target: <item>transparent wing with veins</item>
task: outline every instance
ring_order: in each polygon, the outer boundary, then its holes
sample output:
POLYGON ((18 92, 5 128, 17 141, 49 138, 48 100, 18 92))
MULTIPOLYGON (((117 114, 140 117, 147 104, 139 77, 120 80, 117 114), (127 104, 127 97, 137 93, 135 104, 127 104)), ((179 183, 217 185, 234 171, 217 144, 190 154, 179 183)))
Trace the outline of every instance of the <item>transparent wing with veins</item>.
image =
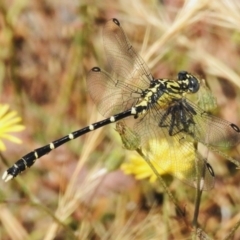
POLYGON ((206 112, 200 108, 196 105, 189 101, 186 102, 193 108, 196 113, 193 117, 195 124, 192 125, 190 129, 190 133, 194 138, 196 140, 208 146, 222 150, 238 145, 240 142, 240 131, 239 127, 234 124, 227 121, 218 117, 212 115, 206 112))
POLYGON ((108 62, 114 72, 116 79, 121 82, 134 85, 141 89, 145 89, 149 87, 150 83, 153 79, 153 78, 146 64, 143 60, 134 49, 123 30, 118 20, 113 18, 112 21, 108 21, 105 26, 103 32, 103 38, 105 50, 107 57, 108 62))
POLYGON ((140 56, 135 51, 131 45, 117 19, 112 19, 106 23, 103 32, 103 38, 106 55, 109 63, 113 71, 110 74, 102 70, 97 72, 92 70, 88 73, 87 80, 87 85, 88 91, 93 100, 96 104, 100 113, 106 117, 116 114, 129 109, 136 104, 143 90, 149 87, 150 83, 153 78, 147 66, 140 56))
POLYGON ((129 109, 136 104, 141 94, 141 90, 134 86, 123 82, 118 81, 111 75, 103 70, 99 71, 95 71, 91 70, 87 76, 87 85, 88 91, 92 99, 95 103, 99 111, 103 116, 108 117, 119 113, 129 109))

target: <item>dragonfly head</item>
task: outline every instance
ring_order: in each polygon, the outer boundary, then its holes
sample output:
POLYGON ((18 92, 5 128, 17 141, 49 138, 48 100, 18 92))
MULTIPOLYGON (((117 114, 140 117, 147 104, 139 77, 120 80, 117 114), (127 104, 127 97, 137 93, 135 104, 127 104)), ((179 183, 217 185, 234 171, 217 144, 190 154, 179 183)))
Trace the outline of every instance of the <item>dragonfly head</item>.
POLYGON ((187 84, 188 92, 192 93, 196 93, 199 90, 200 86, 200 80, 196 78, 196 77, 189 73, 185 71, 180 71, 178 74, 178 79, 183 81, 187 84))

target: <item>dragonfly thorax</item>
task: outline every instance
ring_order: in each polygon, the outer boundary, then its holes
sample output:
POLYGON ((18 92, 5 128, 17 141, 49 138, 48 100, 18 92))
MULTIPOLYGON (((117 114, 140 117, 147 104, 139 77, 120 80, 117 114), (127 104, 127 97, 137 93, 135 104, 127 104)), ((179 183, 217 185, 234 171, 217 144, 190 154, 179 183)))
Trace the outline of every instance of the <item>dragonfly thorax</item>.
POLYGON ((151 82, 149 88, 143 91, 137 105, 133 109, 137 111, 135 115, 136 119, 139 115, 142 115, 146 113, 148 109, 155 105, 158 109, 164 109, 170 106, 175 103, 182 98, 186 94, 196 93, 199 89, 200 85, 200 81, 197 78, 185 71, 178 72, 178 80, 174 81, 169 79, 156 79, 151 82))
POLYGON ((152 81, 149 88, 142 91, 141 96, 139 99, 138 104, 133 108, 136 109, 136 113, 135 117, 137 118, 138 116, 146 113, 148 109, 158 102, 159 98, 163 95, 165 86, 163 84, 157 80, 153 80, 155 81, 152 81))

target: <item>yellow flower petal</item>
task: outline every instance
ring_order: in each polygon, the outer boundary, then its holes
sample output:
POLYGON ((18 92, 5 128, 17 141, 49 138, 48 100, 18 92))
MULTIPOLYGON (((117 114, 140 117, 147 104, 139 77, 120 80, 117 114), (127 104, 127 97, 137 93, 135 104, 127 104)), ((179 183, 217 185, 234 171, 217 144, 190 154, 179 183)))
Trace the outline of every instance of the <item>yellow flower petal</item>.
POLYGON ((0 118, 4 115, 5 115, 8 110, 9 110, 9 106, 5 104, 5 105, 0 104, 0 118))
POLYGON ((6 149, 6 148, 3 142, 0 140, 0 151, 5 151, 6 149))
POLYGON ((1 139, 5 139, 13 142, 19 144, 21 143, 21 140, 18 138, 9 133, 22 131, 25 127, 21 124, 20 125, 21 120, 22 119, 18 116, 16 111, 11 111, 9 110, 9 106, 5 104, 0 104, 0 149, 2 151, 6 150, 6 148, 3 141, 1 139))
POLYGON ((12 123, 19 122, 21 121, 21 118, 16 116, 16 114, 7 113, 6 115, 1 117, 0 119, 1 123, 5 124, 7 123, 14 122, 12 123))
MULTIPOLYGON (((23 130, 26 128, 22 125, 15 125, 6 127, 3 126, 2 129, 0 126, 0 132, 18 132, 23 130)), ((1 125, 1 121, 0 123, 1 125)))
POLYGON ((12 135, 8 134, 1 134, 1 138, 14 142, 20 144, 22 141, 18 138, 12 135))

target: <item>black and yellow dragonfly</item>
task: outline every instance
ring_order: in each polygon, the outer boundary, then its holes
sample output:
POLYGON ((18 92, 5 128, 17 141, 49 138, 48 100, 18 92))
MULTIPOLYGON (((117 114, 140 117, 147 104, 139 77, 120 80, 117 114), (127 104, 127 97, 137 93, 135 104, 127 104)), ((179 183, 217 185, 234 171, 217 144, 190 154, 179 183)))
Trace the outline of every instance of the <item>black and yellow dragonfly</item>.
MULTIPOLYGON (((172 174, 178 176, 178 172, 179 166, 188 166, 189 161, 196 161, 196 154, 189 158, 188 157, 179 159, 179 155, 187 155, 191 152, 191 148, 188 142, 200 142, 208 147, 221 151, 227 148, 238 144, 240 139, 240 129, 236 125, 209 114, 187 99, 188 94, 195 94, 200 89, 200 80, 186 71, 179 72, 177 80, 163 78, 157 79, 153 77, 144 61, 136 52, 127 38, 119 21, 115 18, 108 21, 105 26, 103 32, 103 37, 105 50, 112 72, 109 73, 97 67, 92 68, 87 76, 87 85, 88 91, 93 100, 96 104, 100 113, 107 118, 71 133, 42 147, 38 148, 27 154, 17 161, 14 165, 4 172, 2 179, 7 181, 15 177, 27 168, 32 166, 37 159, 63 144, 80 136, 95 130, 111 123, 124 119, 133 117, 133 131, 138 134, 141 148, 146 150, 147 154, 152 156, 161 154, 161 144, 158 143, 165 138, 169 154, 166 160, 175 165, 176 173, 172 174)), ((207 166, 207 174, 213 178, 213 171, 204 160, 199 160, 203 162, 195 166, 207 166)), ((210 180, 203 184, 203 189, 209 189, 212 185, 210 180)), ((186 177, 185 181, 194 186, 192 178, 186 177)), ((197 173, 193 168, 192 177, 197 173)))

